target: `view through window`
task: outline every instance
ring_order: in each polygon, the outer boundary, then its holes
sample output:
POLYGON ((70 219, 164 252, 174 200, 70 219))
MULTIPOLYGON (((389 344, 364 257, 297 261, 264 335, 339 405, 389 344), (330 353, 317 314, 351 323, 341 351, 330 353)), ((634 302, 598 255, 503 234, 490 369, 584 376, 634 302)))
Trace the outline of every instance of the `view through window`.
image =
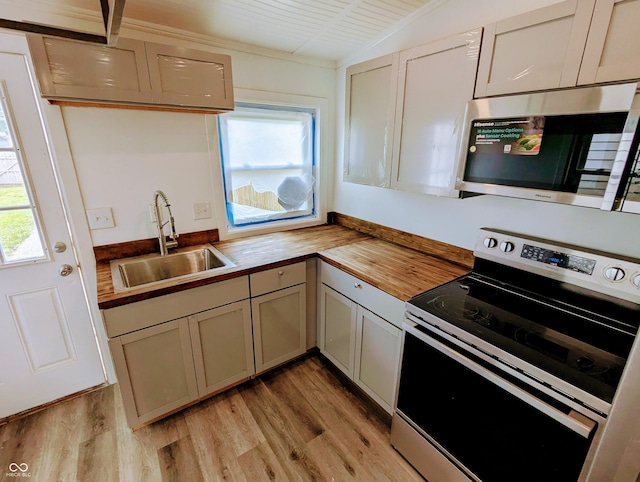
POLYGON ((41 234, 38 228, 36 213, 28 185, 25 181, 24 168, 21 160, 19 148, 5 99, 4 91, 2 91, 0 106, 0 266, 26 261, 44 258, 44 253, 41 234))
POLYGON ((239 104, 234 111, 219 116, 219 125, 227 217, 231 226, 243 226, 315 215, 315 153, 316 149, 315 128, 315 111, 311 109, 300 109, 291 107, 239 104))

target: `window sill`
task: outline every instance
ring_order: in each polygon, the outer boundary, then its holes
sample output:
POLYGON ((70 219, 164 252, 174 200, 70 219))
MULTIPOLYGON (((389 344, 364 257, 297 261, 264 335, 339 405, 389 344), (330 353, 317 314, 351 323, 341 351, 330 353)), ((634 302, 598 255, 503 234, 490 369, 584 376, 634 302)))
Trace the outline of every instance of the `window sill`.
POLYGON ((326 213, 322 213, 314 216, 302 219, 284 220, 276 222, 272 222, 261 225, 251 225, 243 227, 234 227, 224 226, 219 228, 220 240, 236 239, 239 238, 271 233, 326 224, 327 220, 326 213))

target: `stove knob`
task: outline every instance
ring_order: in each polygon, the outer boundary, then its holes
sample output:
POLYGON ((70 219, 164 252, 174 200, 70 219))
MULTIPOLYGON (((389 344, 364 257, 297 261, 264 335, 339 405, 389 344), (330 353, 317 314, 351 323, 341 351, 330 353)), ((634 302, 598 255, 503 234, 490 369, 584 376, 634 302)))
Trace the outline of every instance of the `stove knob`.
POLYGON ((605 270, 605 278, 606 278, 610 281, 618 281, 622 280, 625 276, 625 273, 623 269, 616 267, 610 267, 605 270))
POLYGON ((632 282, 635 287, 640 289, 640 274, 638 274, 633 278, 632 282))
POLYGON ((491 237, 488 237, 484 239, 484 246, 491 249, 491 248, 495 248, 497 244, 497 240, 496 239, 491 237))
POLYGON ((505 241, 500 244, 500 250, 505 253, 509 253, 513 251, 515 247, 513 243, 508 241, 505 241))

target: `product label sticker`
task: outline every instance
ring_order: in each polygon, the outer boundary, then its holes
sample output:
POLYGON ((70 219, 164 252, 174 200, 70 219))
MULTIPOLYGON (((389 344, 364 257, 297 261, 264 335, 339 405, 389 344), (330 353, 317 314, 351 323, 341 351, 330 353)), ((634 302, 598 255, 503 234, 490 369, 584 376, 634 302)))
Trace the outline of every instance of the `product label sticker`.
POLYGON ((481 154, 492 154, 537 155, 541 149, 545 119, 542 115, 527 117, 481 120, 472 120, 469 147, 469 152, 481 154))

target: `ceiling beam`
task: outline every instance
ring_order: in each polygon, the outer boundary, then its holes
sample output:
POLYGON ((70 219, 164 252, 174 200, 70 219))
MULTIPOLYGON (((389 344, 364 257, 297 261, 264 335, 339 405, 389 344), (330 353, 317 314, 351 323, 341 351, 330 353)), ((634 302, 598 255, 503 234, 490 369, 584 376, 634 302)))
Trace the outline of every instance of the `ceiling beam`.
POLYGON ((60 28, 50 27, 42 25, 5 19, 0 18, 0 28, 4 28, 38 34, 54 36, 78 40, 101 44, 105 44, 107 40, 104 36, 80 32, 60 28))
POLYGON ((125 0, 101 0, 103 18, 105 25, 107 44, 110 46, 115 46, 119 35, 123 14, 125 4, 125 0))

